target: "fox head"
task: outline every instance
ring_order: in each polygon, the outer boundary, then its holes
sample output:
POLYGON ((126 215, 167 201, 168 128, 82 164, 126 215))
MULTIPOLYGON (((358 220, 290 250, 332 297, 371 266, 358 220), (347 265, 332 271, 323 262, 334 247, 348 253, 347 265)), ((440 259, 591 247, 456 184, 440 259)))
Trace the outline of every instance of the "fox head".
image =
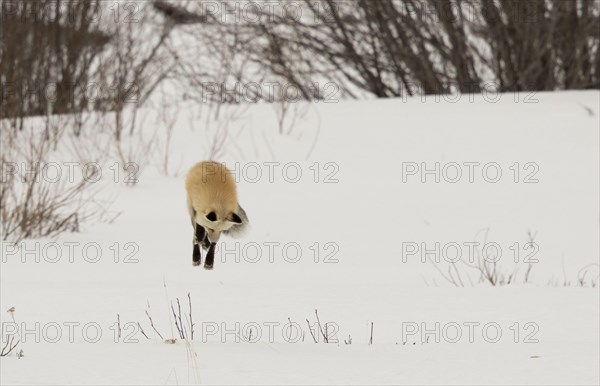
POLYGON ((234 212, 214 210, 209 209, 204 213, 197 213, 196 218, 196 223, 200 225, 204 228, 211 243, 215 243, 219 241, 220 236, 222 232, 227 233, 232 228, 237 225, 242 224, 242 220, 240 216, 234 212))

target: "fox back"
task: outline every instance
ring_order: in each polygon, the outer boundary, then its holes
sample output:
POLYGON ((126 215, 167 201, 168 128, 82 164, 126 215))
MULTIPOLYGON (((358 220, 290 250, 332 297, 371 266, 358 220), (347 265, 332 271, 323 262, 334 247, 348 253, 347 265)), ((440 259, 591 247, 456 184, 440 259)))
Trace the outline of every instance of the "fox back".
MULTIPOLYGON (((248 222, 247 215, 238 202, 236 185, 234 176, 223 164, 212 161, 204 161, 193 166, 189 171, 186 177, 187 202, 188 210, 194 230, 194 242, 195 248, 194 255, 196 255, 196 245, 201 244, 204 249, 208 249, 219 240, 221 233, 236 236, 243 232, 248 222)), ((196 262, 196 256, 193 261, 196 262)))

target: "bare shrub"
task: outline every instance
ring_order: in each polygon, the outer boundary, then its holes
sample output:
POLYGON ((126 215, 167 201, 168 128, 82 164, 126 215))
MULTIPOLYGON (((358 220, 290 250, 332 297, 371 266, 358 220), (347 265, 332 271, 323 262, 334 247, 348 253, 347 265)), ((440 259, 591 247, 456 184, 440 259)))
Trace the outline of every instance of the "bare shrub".
MULTIPOLYGON (((232 131, 233 126, 237 123, 243 122, 246 117, 246 113, 250 105, 209 104, 202 113, 203 119, 200 126, 198 120, 191 116, 189 122, 189 126, 195 131, 202 131, 206 134, 203 143, 198 144, 203 150, 205 154, 205 159, 210 159, 215 160, 222 159, 230 150, 233 156, 243 159, 247 156, 244 152, 244 149, 236 143, 236 135, 232 131)), ((254 156, 258 156, 258 151, 253 143, 254 151, 254 156)))
POLYGON ((94 21, 101 2, 97 0, 70 2, 68 11, 54 0, 23 0, 18 2, 1 2, 2 22, 0 26, 0 82, 3 89, 2 108, 0 112, 0 119, 12 117, 43 116, 49 114, 67 114, 81 111, 87 108, 89 101, 85 98, 73 98, 72 95, 83 95, 85 87, 92 81, 92 77, 90 64, 98 57, 110 40, 110 36, 101 30, 99 23, 94 21))
POLYGON ((158 153, 162 152, 158 161, 158 163, 162 172, 165 176, 177 176, 181 172, 182 160, 180 162, 173 172, 171 166, 171 142, 174 130, 179 114, 179 110, 171 111, 167 109, 163 109, 160 115, 161 126, 163 126, 165 131, 164 136, 164 147, 157 152, 158 153))
POLYGON ((0 159, 0 166, 2 182, 0 186, 0 222, 3 239, 17 242, 25 238, 31 238, 56 235, 65 231, 78 232, 82 222, 96 215, 102 211, 101 205, 91 205, 94 175, 83 176, 79 179, 49 178, 44 172, 44 168, 52 159, 51 154, 64 135, 65 129, 52 130, 57 135, 48 139, 38 130, 33 129, 16 132, 4 126, 5 121, 0 121, 1 125, 0 136, 2 140, 2 149, 0 159))
POLYGON ((303 100, 325 100, 329 98, 325 84, 334 84, 340 96, 352 98, 367 96, 390 97, 456 92, 476 94, 492 82, 498 91, 546 90, 600 88, 600 40, 597 28, 600 18, 600 8, 595 0, 476 1, 472 0, 378 0, 302 0, 294 3, 295 13, 268 6, 268 1, 258 1, 247 7, 249 1, 211 1, 212 7, 202 7, 202 2, 184 3, 166 0, 156 0, 154 7, 176 25, 185 25, 180 29, 208 60, 194 64, 195 58, 183 61, 176 70, 182 82, 193 85, 189 92, 205 102, 209 99, 229 104, 260 100, 272 102, 272 95, 259 94, 248 88, 238 93, 233 85, 270 82, 293 88, 303 100))
MULTIPOLYGON (((158 330, 151 315, 149 303, 145 313, 151 327, 158 337, 166 343, 171 344, 176 343, 177 339, 173 332, 173 327, 175 327, 179 339, 187 341, 192 341, 194 338, 194 328, 195 324, 192 315, 192 303, 191 294, 187 293, 188 307, 187 314, 182 313, 181 303, 179 298, 176 298, 177 306, 176 308, 172 302, 170 303, 170 307, 167 311, 168 313, 172 313, 172 320, 170 315, 169 319, 174 324, 169 327, 171 328, 172 338, 165 339, 163 334, 158 330)), ((142 328, 139 322, 138 323, 137 323, 141 331, 144 336, 149 339, 142 328)))
MULTIPOLYGON (((461 261, 448 263, 446 267, 436 261, 427 253, 426 257, 442 277, 449 283, 457 287, 464 287, 468 284, 472 286, 476 284, 486 283, 492 286, 500 286, 514 284, 517 280, 519 270, 521 266, 521 261, 515 262, 511 270, 499 263, 499 256, 487 256, 485 253, 490 229, 489 227, 480 230, 475 234, 474 241, 478 247, 474 248, 475 256, 473 261, 461 257, 461 261), (475 275, 475 281, 472 276, 475 275)), ((524 246, 525 250, 537 251, 535 241, 537 232, 527 231, 527 241, 524 246)), ((524 259, 527 266, 526 271, 523 277, 523 283, 528 283, 533 265, 538 260, 524 259)))
MULTIPOLYGON (((2 341, 6 340, 7 341, 0 346, 0 357, 8 356, 12 351, 14 351, 20 342, 20 338, 17 331, 15 334, 7 334, 7 336, 2 336, 2 341)), ((15 311, 15 307, 10 307, 7 311, 11 317, 12 320, 16 327, 17 327, 14 315, 15 311)), ((18 358, 21 358, 23 355, 23 350, 16 353, 18 358)), ((2 328, 2 332, 4 332, 4 328, 2 328)))
POLYGON ((310 322, 308 318, 306 320, 308 327, 310 333, 314 343, 318 343, 319 341, 318 335, 322 336, 323 340, 323 343, 330 343, 330 339, 334 338, 330 334, 328 327, 330 323, 321 324, 317 309, 315 309, 316 323, 317 327, 316 328, 318 331, 313 332, 310 322))
POLYGON ((600 265, 596 263, 592 263, 584 266, 578 271, 577 278, 577 285, 581 287, 589 286, 593 288, 597 288, 600 277, 600 265))
MULTIPOLYGON (((176 63, 176 58, 168 48, 169 40, 173 24, 169 22, 165 23, 160 21, 150 2, 142 1, 136 1, 127 4, 133 11, 126 14, 126 19, 116 23, 110 23, 105 28, 107 33, 112 37, 111 42, 98 58, 96 75, 105 84, 113 85, 112 93, 98 102, 97 109, 114 112, 115 123, 112 127, 115 138, 119 143, 125 130, 129 126, 129 134, 132 135, 136 127, 136 109, 143 106, 162 81, 166 79, 176 63), (131 124, 127 127, 124 117, 124 110, 129 107, 133 109, 131 124)), ((106 6, 113 6, 106 2, 106 6)))
MULTIPOLYGON (((2 23, 0 27, 0 82, 2 89, 0 119, 63 114, 79 114, 86 111, 115 111, 114 137, 119 140, 125 127, 122 118, 124 109, 129 106, 139 107, 144 104, 159 84, 166 78, 176 62, 176 57, 167 49, 172 23, 164 23, 148 1, 133 1, 125 3, 111 3, 98 0, 85 0, 70 2, 51 0, 25 0, 12 2, 2 2, 2 23)), ((74 126, 75 133, 80 135, 82 124, 74 126)))

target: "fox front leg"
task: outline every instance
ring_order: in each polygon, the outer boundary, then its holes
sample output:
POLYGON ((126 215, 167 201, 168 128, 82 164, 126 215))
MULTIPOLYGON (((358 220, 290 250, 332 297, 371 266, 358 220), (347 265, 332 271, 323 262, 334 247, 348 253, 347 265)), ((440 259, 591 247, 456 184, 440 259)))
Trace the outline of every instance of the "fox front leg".
POLYGON ((210 243, 210 247, 209 248, 205 259, 204 268, 207 270, 212 270, 213 268, 214 258, 214 254, 216 247, 216 243, 210 243))
POLYGON ((193 248, 193 266, 197 266, 201 264, 201 254, 199 246, 197 243, 194 243, 193 248))
POLYGON ((201 258, 200 243, 203 243, 206 237, 206 233, 203 227, 197 224, 196 223, 194 235, 193 252, 193 266, 197 266, 201 264, 201 258))

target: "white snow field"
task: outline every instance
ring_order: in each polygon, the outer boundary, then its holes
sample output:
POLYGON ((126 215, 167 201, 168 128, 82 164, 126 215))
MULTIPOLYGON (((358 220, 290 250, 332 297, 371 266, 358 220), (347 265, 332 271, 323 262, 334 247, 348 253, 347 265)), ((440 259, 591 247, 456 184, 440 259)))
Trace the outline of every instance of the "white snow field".
MULTIPOLYGON (((4 344, 16 327, 21 340, 16 350, 0 359, 2 384, 594 384, 600 383, 598 258, 599 254, 599 133, 600 95, 599 91, 472 96, 439 97, 322 103, 294 106, 303 111, 290 133, 280 134, 273 106, 255 104, 227 123, 222 150, 216 157, 236 172, 240 202, 250 217, 252 227, 242 239, 221 238, 212 272, 191 265, 192 231, 186 209, 184 185, 185 171, 196 162, 207 158, 216 132, 191 106, 178 105, 170 155, 172 171, 168 176, 149 165, 134 187, 112 182, 112 170, 104 169, 102 183, 119 193, 110 210, 123 212, 111 223, 86 224, 82 233, 2 245, 0 316, 4 344), (517 269, 510 285, 496 286, 480 282, 477 271, 462 263, 448 264, 460 252, 463 258, 484 246, 486 231, 489 259, 497 258, 497 270, 506 275, 517 269), (182 323, 189 338, 188 293, 191 299, 194 339, 187 342, 179 337, 170 306, 181 300, 182 323), (425 248, 430 259, 440 258, 438 265, 420 259, 425 248), (442 273, 463 281, 456 287, 443 278, 442 273), (161 339, 151 326, 145 312, 148 308, 161 339), (528 230, 534 235, 535 247, 528 248, 528 230), (327 333, 317 329, 315 309, 327 333), (117 314, 123 333, 118 337, 117 314), (178 337, 174 345, 163 341, 178 337)), ((151 109, 140 112, 140 127, 150 131, 162 125, 151 109)))

